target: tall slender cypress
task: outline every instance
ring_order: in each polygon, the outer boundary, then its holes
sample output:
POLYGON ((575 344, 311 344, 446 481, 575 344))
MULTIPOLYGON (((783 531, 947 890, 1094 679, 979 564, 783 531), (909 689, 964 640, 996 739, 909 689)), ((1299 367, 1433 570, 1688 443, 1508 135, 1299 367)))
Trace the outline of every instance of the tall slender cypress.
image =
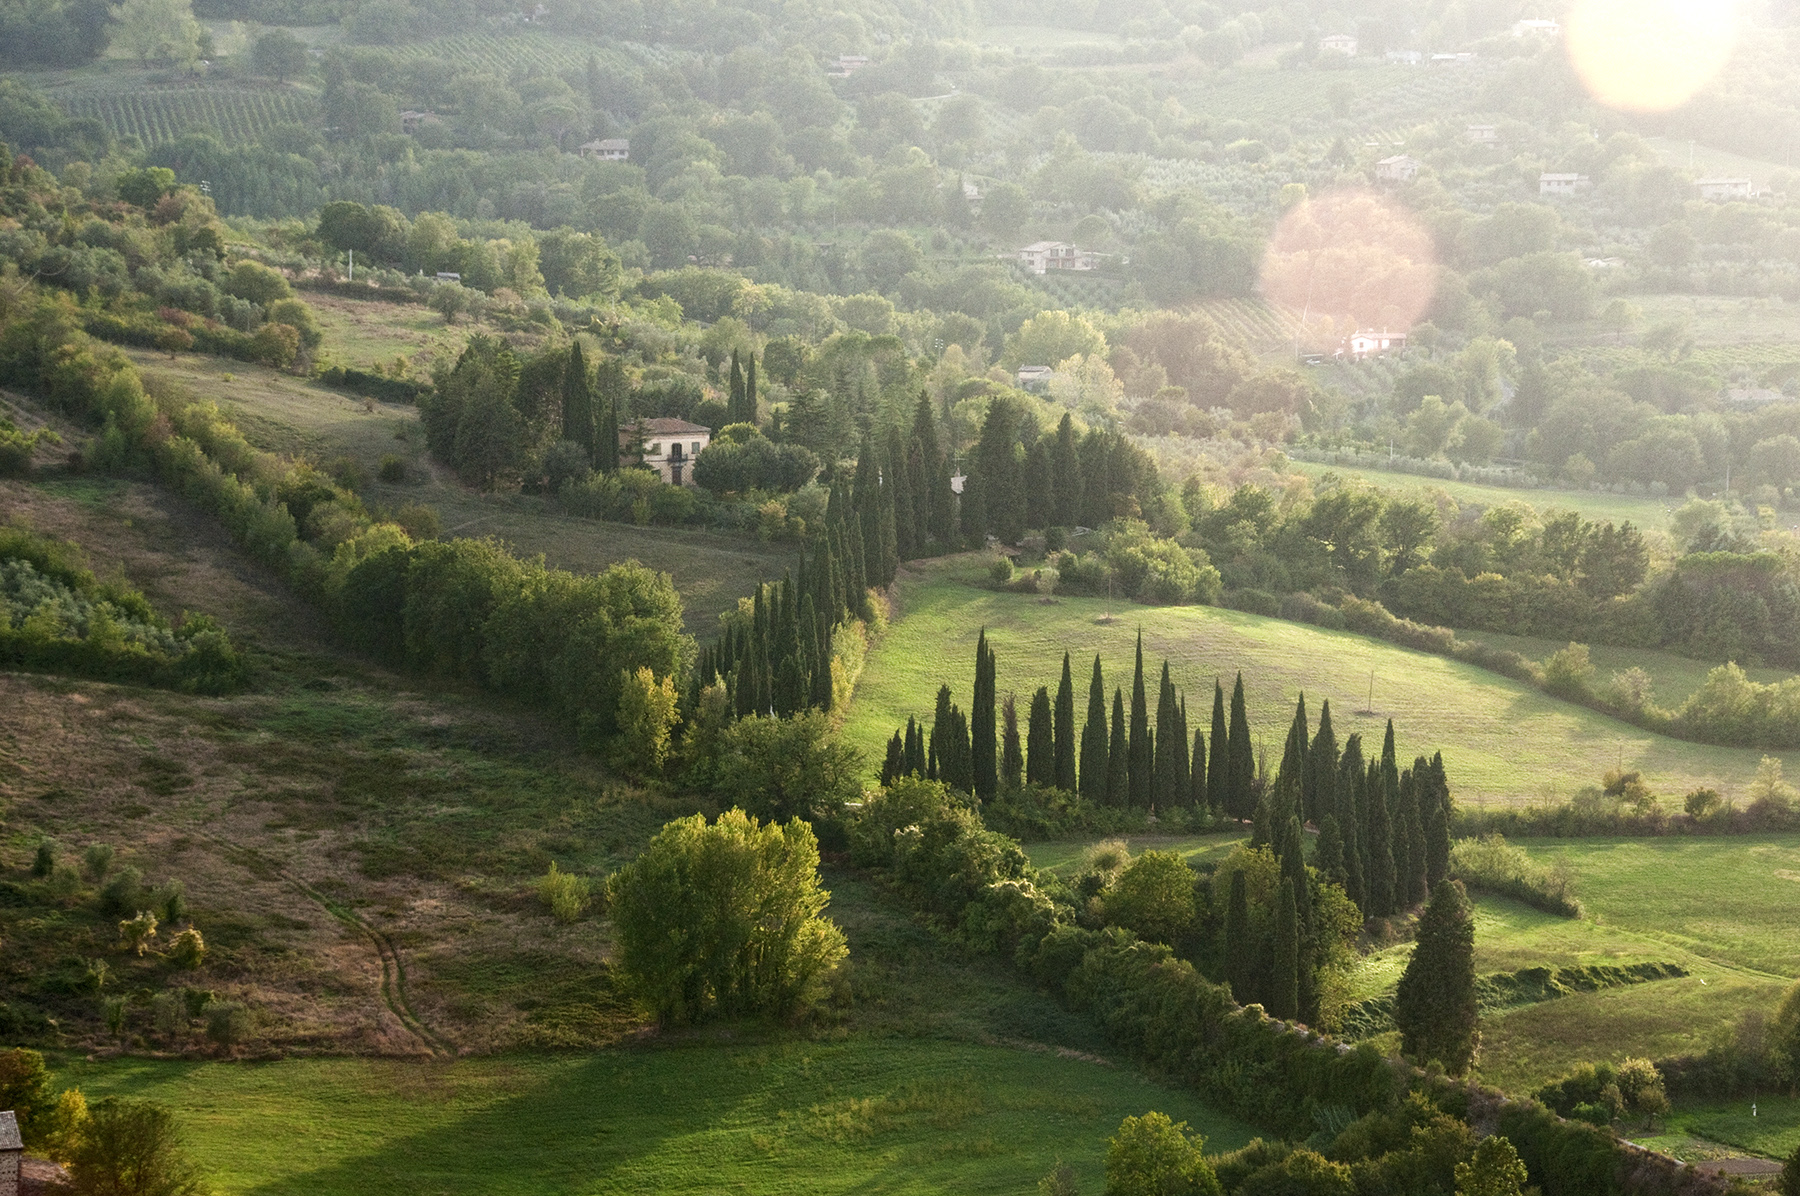
POLYGON ((929 733, 927 778, 935 780, 941 778, 943 764, 947 757, 946 742, 950 732, 950 712, 952 705, 952 693, 948 684, 940 685, 937 695, 932 725, 929 733))
POLYGON ((1369 870, 1365 880, 1370 903, 1364 911, 1373 917, 1385 917, 1397 911, 1396 867, 1391 809, 1381 767, 1378 762, 1371 762, 1367 771, 1365 788, 1359 796, 1366 806, 1364 824, 1368 841, 1369 870))
POLYGON ((1366 888, 1366 843, 1362 834, 1363 820, 1358 800, 1362 774, 1360 734, 1353 733, 1347 741, 1338 765, 1338 774, 1335 784, 1336 802, 1336 818, 1342 839, 1346 894, 1363 910, 1368 911, 1368 896, 1366 888))
POLYGON ((1438 883, 1416 927, 1416 947, 1396 990, 1393 1019, 1401 1032, 1403 1053, 1422 1064, 1434 1060, 1443 1064, 1447 1072, 1458 1076, 1468 1069, 1479 1041, 1477 994, 1474 967, 1474 928, 1470 907, 1461 885, 1452 879, 1438 883))
POLYGON ((748 358, 745 375, 745 398, 741 421, 754 425, 758 423, 757 364, 754 352, 748 358))
POLYGON ((1228 797, 1230 786, 1228 740, 1224 692, 1220 683, 1215 679, 1215 697, 1211 719, 1209 747, 1211 752, 1206 779, 1206 796, 1209 808, 1216 812, 1236 817, 1235 807, 1229 804, 1228 797))
POLYGON ((1108 797, 1109 743, 1101 659, 1096 654, 1093 667, 1086 718, 1082 731, 1080 769, 1078 781, 1080 796, 1086 801, 1095 805, 1106 804, 1108 797))
POLYGON ((1314 865, 1323 879, 1347 889, 1347 878, 1343 838, 1336 813, 1327 813, 1322 817, 1314 857, 1314 865))
POLYGON ((1326 699, 1322 703, 1318 730, 1308 751, 1307 782, 1304 798, 1306 809, 1305 817, 1321 827, 1323 818, 1336 812, 1337 806, 1336 794, 1339 753, 1331 717, 1330 701, 1326 699))
POLYGON ((1126 806, 1130 800, 1129 777, 1129 743, 1122 690, 1115 686, 1108 764, 1107 798, 1109 805, 1126 806))
POLYGON ((1203 811, 1208 808, 1207 781, 1207 773, 1208 765, 1204 735, 1200 730, 1194 730, 1193 735, 1188 792, 1188 803, 1196 810, 1203 811))
POLYGON ((1147 695, 1144 676, 1142 637, 1140 630, 1137 640, 1135 673, 1130 712, 1128 775, 1129 803, 1139 809, 1150 807, 1154 800, 1153 758, 1149 735, 1147 695))
POLYGON ((972 755, 972 779, 975 793, 983 801, 992 800, 998 792, 997 753, 997 733, 995 719, 995 677, 994 654, 988 646, 984 627, 977 644, 975 692, 970 718, 970 747, 972 755))
POLYGON ((563 380, 562 438, 580 445, 591 463, 594 459, 595 439, 594 396, 580 342, 577 338, 571 346, 563 380))
POLYGON ((1427 813, 1425 822, 1426 866, 1427 881, 1429 888, 1435 891, 1438 883, 1448 875, 1450 847, 1450 805, 1441 752, 1435 754, 1426 771, 1429 795, 1426 800, 1427 813))
POLYGON ((1074 721, 1074 701, 1070 655, 1066 650, 1054 707, 1054 738, 1055 764, 1052 785, 1068 793, 1075 793, 1077 785, 1076 756, 1076 739, 1074 721))
POLYGON ((1185 794, 1186 771, 1181 767, 1181 758, 1186 749, 1185 739, 1180 729, 1178 700, 1167 660, 1164 660, 1159 682, 1154 749, 1152 801, 1162 807, 1180 804, 1185 794))
POLYGON ((727 417, 730 423, 743 422, 744 378, 740 365, 738 350, 734 349, 731 355, 728 383, 727 417))
POLYGON ((1284 746, 1283 757, 1273 789, 1277 801, 1272 811, 1277 826, 1291 814, 1304 817, 1302 810, 1303 776, 1306 771, 1306 753, 1308 745, 1308 723, 1303 691, 1298 698, 1294 716, 1284 746))
POLYGON ((1285 875, 1281 881, 1274 923, 1274 930, 1266 1009, 1272 1016, 1285 1020, 1297 1018, 1299 1009, 1300 940, 1294 883, 1285 875))
POLYGON ((1001 782, 1010 789, 1018 789, 1024 764, 1014 695, 1009 693, 1002 703, 1001 782))
POLYGON ((1240 820, 1250 820, 1256 812, 1255 759, 1248 723, 1242 675, 1240 671, 1237 675, 1231 700, 1228 736, 1226 795, 1228 813, 1240 820))
POLYGON ((1056 749, 1051 702, 1047 687, 1040 687, 1033 695, 1029 712, 1027 746, 1026 776, 1030 783, 1043 786, 1054 786, 1056 773, 1056 749))
POLYGON ((1232 872, 1225 926, 1224 948, 1226 979, 1234 997, 1240 1004, 1249 1004, 1254 1000, 1256 946, 1253 940, 1249 916, 1246 874, 1241 868, 1232 872))
POLYGON ((1401 800, 1400 805, 1403 812, 1406 852, 1405 882, 1403 889, 1403 906, 1408 907, 1422 903, 1428 895, 1427 856, 1421 803, 1424 796, 1425 770, 1429 767, 1421 756, 1415 767, 1403 773, 1400 784, 1401 800))

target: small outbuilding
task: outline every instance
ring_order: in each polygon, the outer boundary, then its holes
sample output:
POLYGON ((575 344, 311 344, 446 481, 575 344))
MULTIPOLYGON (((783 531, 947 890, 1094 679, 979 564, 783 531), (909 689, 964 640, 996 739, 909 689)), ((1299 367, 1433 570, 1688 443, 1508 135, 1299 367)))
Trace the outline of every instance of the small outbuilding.
POLYGON ((0 1112, 0 1196, 19 1196, 24 1147, 14 1111, 0 1112))
POLYGON ((1544 173, 1539 176, 1540 195, 1552 195, 1571 196, 1592 186, 1588 176, 1576 173, 1544 173))
POLYGON ((1746 200, 1755 198, 1757 193, 1754 182, 1748 178, 1704 178, 1697 181, 1695 185, 1702 199, 1712 201, 1746 200))
POLYGON ((1319 47, 1321 53, 1335 53, 1350 57, 1356 57, 1360 44, 1354 35, 1340 33, 1326 36, 1320 40, 1319 47))
POLYGON ((1408 182, 1416 179, 1422 166, 1420 161, 1407 155, 1396 155, 1379 161, 1376 165, 1375 172, 1378 180, 1389 182, 1408 182))
POLYGON ((604 161, 624 162, 629 160, 629 140, 621 138, 609 138, 590 141, 581 145, 578 151, 581 156, 604 161))

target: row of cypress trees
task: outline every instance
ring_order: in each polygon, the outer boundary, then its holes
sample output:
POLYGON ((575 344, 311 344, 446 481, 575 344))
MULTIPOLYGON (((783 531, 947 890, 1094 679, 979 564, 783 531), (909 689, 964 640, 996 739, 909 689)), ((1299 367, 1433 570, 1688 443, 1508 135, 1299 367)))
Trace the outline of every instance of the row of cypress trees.
POLYGON ((577 339, 570 348, 562 382, 562 439, 581 445, 593 467, 604 472, 616 471, 620 463, 619 442, 620 410, 629 393, 629 382, 622 360, 604 353, 590 372, 580 344, 577 339))

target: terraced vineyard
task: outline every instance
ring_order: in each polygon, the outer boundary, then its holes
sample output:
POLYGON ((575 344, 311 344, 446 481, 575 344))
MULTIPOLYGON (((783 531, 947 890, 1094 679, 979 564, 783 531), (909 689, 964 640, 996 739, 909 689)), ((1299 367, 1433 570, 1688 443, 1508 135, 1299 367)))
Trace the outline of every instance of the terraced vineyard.
POLYGON ((115 136, 133 136, 146 146, 176 139, 191 131, 209 131, 230 142, 248 143, 279 124, 313 122, 317 117, 317 102, 308 94, 296 91, 199 85, 190 87, 73 91, 55 96, 70 116, 96 118, 115 136))
POLYGON ((433 58, 506 77, 516 72, 545 75, 582 68, 592 56, 605 72, 634 73, 645 65, 666 65, 675 55, 664 48, 598 40, 534 30, 523 30, 515 32, 478 32, 393 47, 386 52, 395 60, 433 58))
POLYGON ((1198 305, 1198 309, 1228 331, 1241 338, 1259 354, 1291 349, 1298 322, 1296 313, 1260 299, 1239 298, 1208 300, 1198 305))

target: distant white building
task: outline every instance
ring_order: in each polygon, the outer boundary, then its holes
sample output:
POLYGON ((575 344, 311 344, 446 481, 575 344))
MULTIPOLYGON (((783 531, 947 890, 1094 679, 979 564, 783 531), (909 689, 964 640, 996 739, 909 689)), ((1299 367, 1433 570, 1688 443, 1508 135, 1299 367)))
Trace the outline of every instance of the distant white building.
POLYGON ((1466 138, 1470 143, 1479 144, 1493 144, 1499 140, 1499 134, 1496 126, 1487 124, 1472 124, 1467 127, 1466 138))
POLYGON ((639 465, 654 469, 667 485, 693 485, 692 468, 694 461, 710 443, 711 430, 703 426, 672 418, 649 418, 638 420, 621 428, 619 433, 622 464, 639 465), (635 448, 641 442, 641 455, 635 448))
POLYGON ((1724 396, 1727 402, 1734 406, 1742 408, 1756 408, 1778 403, 1789 403, 1797 400, 1781 391, 1765 388, 1745 387, 1747 388, 1727 388, 1724 396))
POLYGON ((1392 182, 1409 182, 1416 178, 1423 164, 1418 160, 1407 155, 1396 155, 1377 162, 1375 169, 1377 180, 1392 182))
POLYGON ((1473 62, 1476 56, 1471 52, 1461 52, 1451 53, 1447 52, 1432 54, 1430 60, 1433 65, 1443 64, 1450 65, 1463 64, 1473 62))
POLYGON ((1384 58, 1388 63, 1412 66, 1420 65, 1424 59, 1423 52, 1416 50, 1390 50, 1385 53, 1384 58))
POLYGON ((1020 388, 1029 390, 1045 385, 1054 375, 1053 367, 1037 365, 1039 366, 1022 366, 1017 372, 1017 382, 1020 388))
POLYGON ((1346 346, 1349 356, 1358 360, 1371 356, 1404 349, 1407 343, 1407 334, 1385 331, 1363 330, 1355 333, 1347 339, 1346 346))
POLYGON ((1574 173, 1544 173, 1539 176, 1540 195, 1548 195, 1571 196, 1591 186, 1591 181, 1588 176, 1574 173))
POLYGON ((1043 275, 1054 270, 1090 271, 1096 268, 1096 259, 1094 254, 1069 243, 1041 241, 1018 250, 1018 260, 1034 274, 1043 275))
POLYGON ((1753 180, 1746 178, 1709 178, 1698 180, 1695 184, 1702 199, 1716 201, 1754 198, 1757 193, 1753 180))
POLYGON ((1559 22, 1548 19, 1527 19, 1516 22, 1512 31, 1514 37, 1519 38, 1530 36, 1538 36, 1550 38, 1560 37, 1562 30, 1559 22))
POLYGON ((1319 47, 1321 53, 1336 53, 1351 57, 1357 56, 1359 41, 1354 35, 1346 34, 1332 34, 1324 37, 1320 40, 1319 47))
POLYGON ((590 141, 581 145, 578 151, 581 156, 603 161, 612 161, 623 162, 629 160, 629 139, 611 138, 590 141))
POLYGON ((848 78, 856 71, 870 64, 870 58, 864 55, 840 54, 827 74, 831 77, 848 78))

